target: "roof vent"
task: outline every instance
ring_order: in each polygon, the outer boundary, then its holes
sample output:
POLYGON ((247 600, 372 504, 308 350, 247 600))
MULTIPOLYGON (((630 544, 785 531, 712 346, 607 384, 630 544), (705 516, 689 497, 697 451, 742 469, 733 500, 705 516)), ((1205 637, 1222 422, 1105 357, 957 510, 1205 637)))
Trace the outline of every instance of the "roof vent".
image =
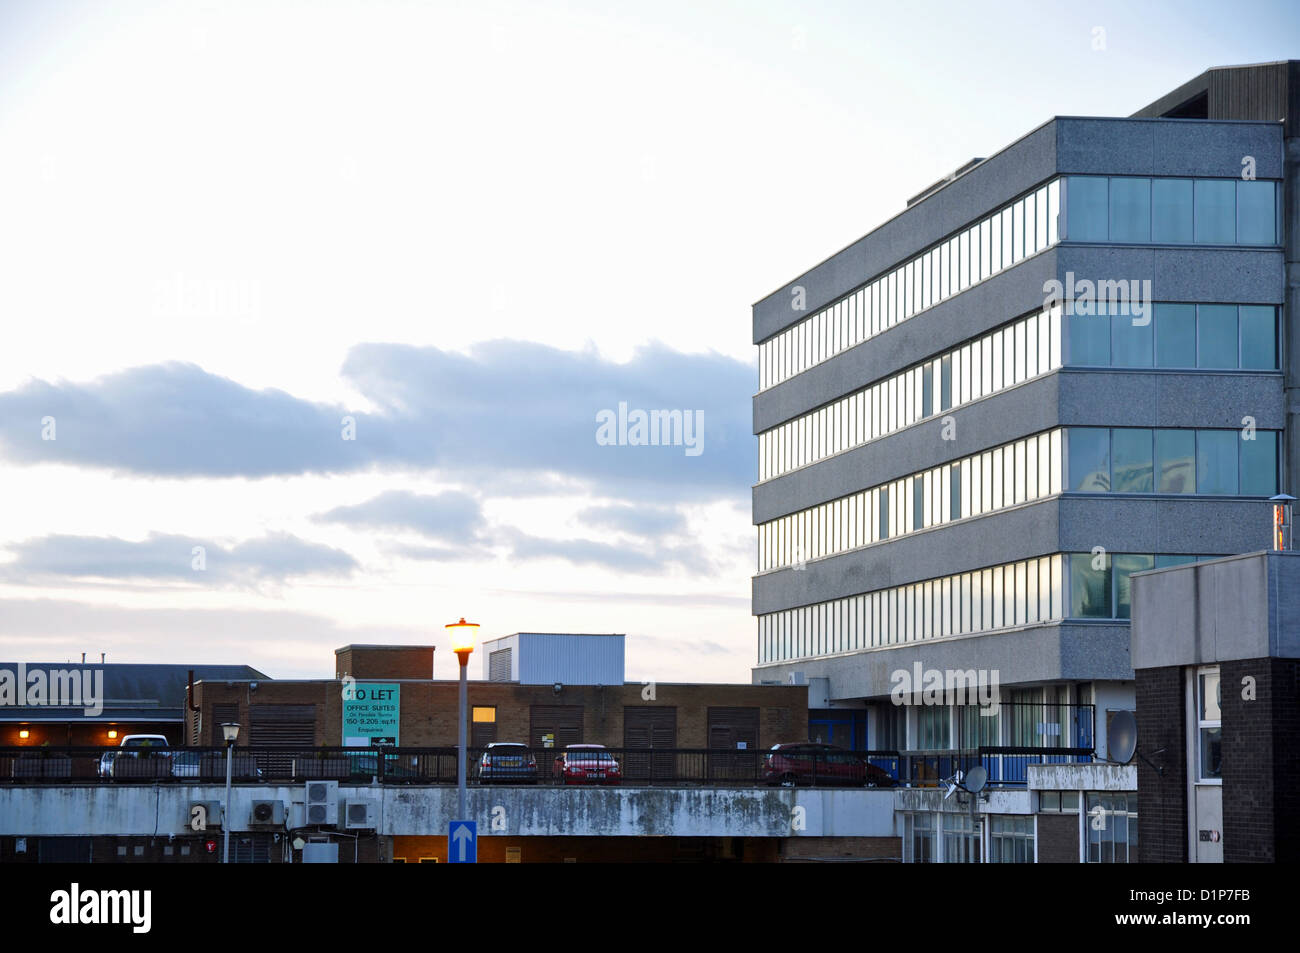
POLYGON ((945 177, 937 181, 908 200, 907 206, 910 207, 937 192, 948 185, 980 163, 985 161, 985 157, 975 157, 945 177))

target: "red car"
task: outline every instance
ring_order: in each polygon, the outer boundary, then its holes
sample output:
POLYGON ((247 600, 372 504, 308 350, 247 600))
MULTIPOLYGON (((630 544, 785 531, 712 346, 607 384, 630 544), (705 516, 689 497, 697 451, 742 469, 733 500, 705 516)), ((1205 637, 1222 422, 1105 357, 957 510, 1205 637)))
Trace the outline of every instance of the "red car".
POLYGON ((620 765, 603 745, 587 744, 567 745, 564 752, 555 759, 554 768, 554 776, 559 783, 568 784, 620 784, 622 779, 620 765))
POLYGON ((835 745, 806 742, 777 744, 764 756, 763 779, 768 785, 831 784, 862 786, 866 785, 888 787, 897 783, 888 772, 835 745))

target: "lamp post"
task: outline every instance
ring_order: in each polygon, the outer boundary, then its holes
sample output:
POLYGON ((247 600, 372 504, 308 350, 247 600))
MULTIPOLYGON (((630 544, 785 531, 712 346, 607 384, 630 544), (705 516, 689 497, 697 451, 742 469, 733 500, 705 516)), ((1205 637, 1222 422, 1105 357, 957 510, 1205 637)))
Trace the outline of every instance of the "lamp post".
POLYGON ((232 761, 234 747, 237 740, 240 728, 239 723, 222 723, 221 728, 227 751, 225 802, 223 806, 222 826, 223 830, 223 864, 229 863, 229 848, 231 809, 232 761))
POLYGON ((467 665, 475 643, 479 624, 467 623, 463 617, 458 622, 446 625, 453 649, 459 660, 460 669, 459 682, 459 735, 458 760, 458 817, 454 820, 466 820, 467 732, 467 665))

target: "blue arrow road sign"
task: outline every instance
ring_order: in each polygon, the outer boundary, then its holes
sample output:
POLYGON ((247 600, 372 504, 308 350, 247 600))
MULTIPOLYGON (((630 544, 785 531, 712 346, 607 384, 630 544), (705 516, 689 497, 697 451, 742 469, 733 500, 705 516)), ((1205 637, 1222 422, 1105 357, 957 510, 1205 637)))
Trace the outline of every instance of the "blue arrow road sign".
POLYGON ((448 863, 476 863, 477 849, 476 822, 472 821, 458 821, 454 820, 449 824, 448 845, 448 863))

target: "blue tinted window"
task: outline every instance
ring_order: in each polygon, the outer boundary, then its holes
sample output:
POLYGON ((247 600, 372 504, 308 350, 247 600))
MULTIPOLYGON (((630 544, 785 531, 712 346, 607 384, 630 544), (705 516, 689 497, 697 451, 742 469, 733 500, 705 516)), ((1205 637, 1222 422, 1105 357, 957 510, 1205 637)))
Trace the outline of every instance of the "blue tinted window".
POLYGON ((890 534, 889 529, 890 495, 888 487, 882 487, 879 492, 879 504, 878 537, 882 540, 888 539, 890 534))
POLYGON ((1103 177, 1089 177, 1073 176, 1068 179, 1067 198, 1068 222, 1066 235, 1070 241, 1106 241, 1108 237, 1108 214, 1107 179, 1103 177))
POLYGON ((1196 493, 1196 475, 1195 466, 1196 448, 1195 431, 1163 429, 1155 431, 1156 453, 1156 493, 1196 493))
POLYGON ((1121 307, 1111 315, 1111 364, 1115 366, 1138 367, 1151 367, 1153 363, 1154 322, 1149 309, 1144 316, 1138 316, 1131 307, 1121 307))
POLYGON ((1148 429, 1132 429, 1125 428, 1112 430, 1112 455, 1113 489, 1118 492, 1153 492, 1153 452, 1152 431, 1148 429))
POLYGON ((1155 179, 1152 183, 1152 240, 1156 242, 1189 243, 1193 241, 1193 185, 1190 179, 1155 179))
POLYGON ((1196 357, 1196 306, 1191 304, 1162 304, 1155 305, 1156 345, 1156 365, 1162 367, 1193 368, 1197 366, 1196 357))
POLYGON ((1197 557, 1193 555, 1155 555, 1155 568, 1165 568, 1175 566, 1190 564, 1197 561, 1197 557))
POLYGON ((1239 311, 1241 351, 1240 366, 1245 369, 1277 369, 1276 329, 1276 309, 1272 306, 1240 306, 1239 311))
POLYGON ((950 519, 955 520, 960 519, 964 516, 961 505, 962 472, 960 466, 954 465, 950 468, 950 519))
POLYGON ((912 519, 912 530, 918 530, 924 528, 924 506, 925 498, 923 477, 919 476, 913 478, 912 485, 913 510, 912 519))
POLYGON ((1236 242, 1243 244, 1276 244, 1276 237, 1274 183, 1269 181, 1236 181, 1236 223, 1237 229, 1236 242))
POLYGON ((1102 428, 1069 428, 1067 432, 1068 440, 1068 460, 1069 489, 1073 491, 1094 492, 1109 492, 1111 487, 1110 468, 1110 430, 1102 428))
POLYGON ((1232 305, 1198 305, 1198 366, 1202 368, 1238 368, 1238 354, 1237 307, 1232 305))
POLYGON ((1237 445, 1241 442, 1237 431, 1220 431, 1202 430, 1197 432, 1197 491, 1202 494, 1236 494, 1238 490, 1238 458, 1237 445))
POLYGON ((1205 243, 1234 243, 1236 234, 1235 221, 1235 182, 1231 180, 1196 180, 1194 184, 1195 226, 1195 241, 1205 243))
POLYGON ((922 381, 921 414, 922 418, 931 416, 934 412, 933 403, 933 368, 931 364, 926 364, 919 370, 922 381))
POLYGON ((1240 491, 1242 495, 1270 497, 1277 493, 1277 433, 1268 431, 1257 431, 1253 440, 1242 440, 1240 446, 1241 455, 1240 464, 1240 491))
POLYGON ((1104 555, 1094 557, 1091 553, 1070 554, 1071 618, 1111 618, 1111 574, 1109 557, 1104 555), (1101 569, 1094 568, 1094 561, 1102 565, 1101 569))
POLYGON ((1131 575, 1136 572, 1146 571, 1155 568, 1155 556, 1149 555, 1122 554, 1112 557, 1112 565, 1116 594, 1116 607, 1115 618, 1131 618, 1131 575))
POLYGON ((952 405, 952 357, 950 355, 943 358, 940 365, 940 410, 948 410, 952 405))
POLYGON ((1113 177, 1109 181, 1109 242, 1150 242, 1151 235, 1150 179, 1113 177))
POLYGON ((1063 317, 1068 326, 1069 355, 1068 363, 1072 365, 1094 365, 1105 366, 1110 364, 1110 319, 1108 315, 1084 314, 1068 314, 1063 317))

